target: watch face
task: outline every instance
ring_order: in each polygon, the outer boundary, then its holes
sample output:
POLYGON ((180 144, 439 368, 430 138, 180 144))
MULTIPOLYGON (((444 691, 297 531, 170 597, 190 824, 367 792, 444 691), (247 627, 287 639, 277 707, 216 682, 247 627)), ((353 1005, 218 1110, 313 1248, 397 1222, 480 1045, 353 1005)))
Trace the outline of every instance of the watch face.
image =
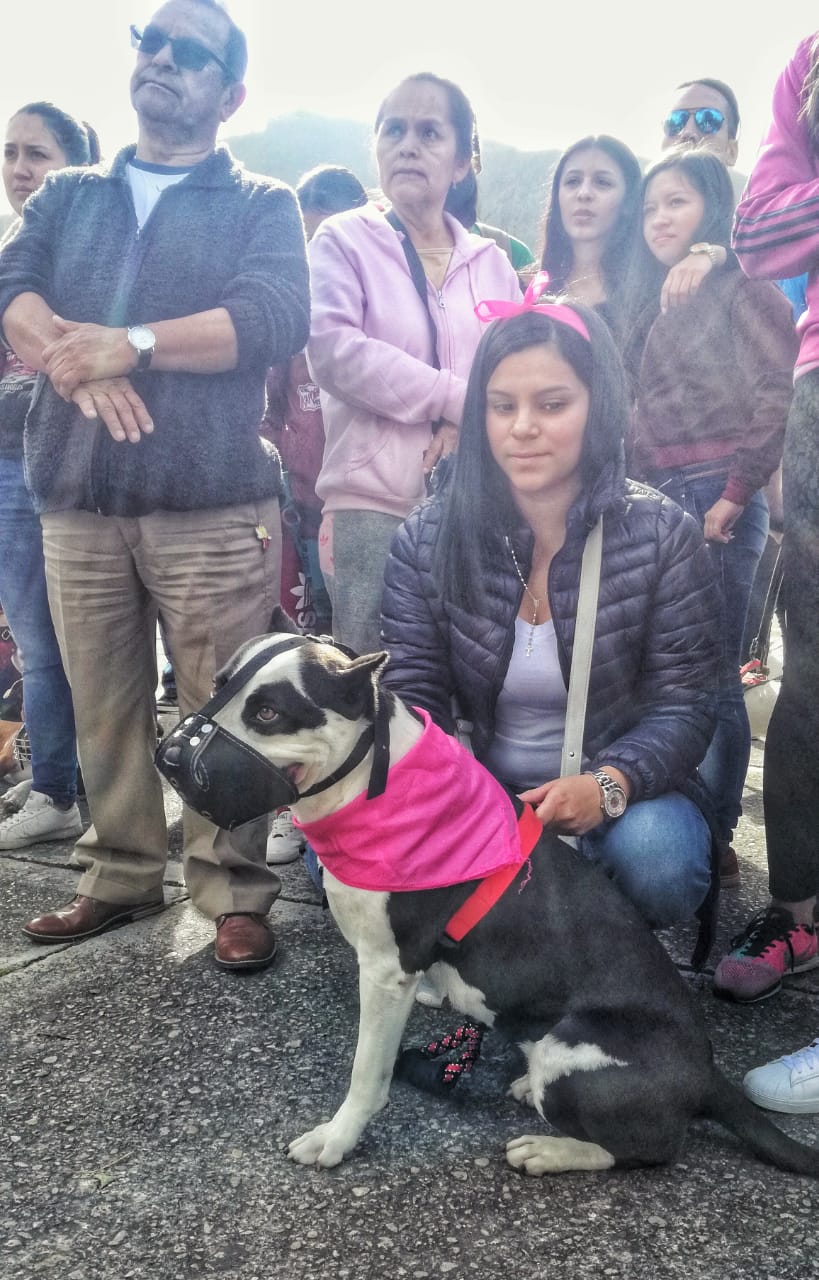
POLYGON ((153 349, 155 345, 155 336, 151 330, 144 326, 134 326, 128 330, 128 340, 133 347, 138 351, 148 351, 153 349))
POLYGON ((604 802, 605 810, 608 816, 613 818, 621 816, 625 811, 627 804, 625 793, 617 784, 613 784, 610 788, 606 790, 604 802))

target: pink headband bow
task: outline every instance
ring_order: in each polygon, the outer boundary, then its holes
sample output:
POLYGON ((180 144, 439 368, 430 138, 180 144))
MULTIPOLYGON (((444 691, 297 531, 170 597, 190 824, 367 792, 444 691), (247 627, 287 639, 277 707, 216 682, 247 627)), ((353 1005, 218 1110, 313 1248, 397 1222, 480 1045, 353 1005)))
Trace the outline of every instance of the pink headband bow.
POLYGON ((474 310, 478 318, 484 322, 496 319, 504 319, 533 312, 547 316, 555 321, 569 326, 582 336, 586 341, 590 341, 590 336, 583 320, 570 306, 563 302, 538 302, 539 297, 547 290, 549 283, 549 275, 545 270, 536 275, 527 289, 521 302, 512 302, 504 300, 486 300, 479 303, 474 310))

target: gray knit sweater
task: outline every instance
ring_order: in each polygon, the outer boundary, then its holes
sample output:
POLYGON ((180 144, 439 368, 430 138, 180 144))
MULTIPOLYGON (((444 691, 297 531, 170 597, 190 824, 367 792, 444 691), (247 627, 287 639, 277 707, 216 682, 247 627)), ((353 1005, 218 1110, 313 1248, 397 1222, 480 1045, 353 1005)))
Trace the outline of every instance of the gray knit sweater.
POLYGON ((59 398, 46 378, 39 377, 24 433, 27 473, 38 510, 80 509, 133 516, 160 509, 181 511, 233 505, 276 495, 281 481, 277 457, 264 449, 258 431, 263 412, 266 368, 302 350, 309 333, 309 288, 303 230, 295 196, 286 185, 244 171, 223 146, 162 195, 145 225, 138 230, 126 171, 135 148, 120 151, 110 168, 70 169, 53 173, 25 206, 23 227, 0 253, 0 319, 15 296, 28 291, 41 295, 56 313, 73 320, 119 326, 177 318, 220 306, 228 310, 236 330, 239 356, 235 370, 214 374, 148 371, 130 376, 152 417, 156 430, 136 445, 114 442, 102 424, 88 423, 74 406, 59 398))

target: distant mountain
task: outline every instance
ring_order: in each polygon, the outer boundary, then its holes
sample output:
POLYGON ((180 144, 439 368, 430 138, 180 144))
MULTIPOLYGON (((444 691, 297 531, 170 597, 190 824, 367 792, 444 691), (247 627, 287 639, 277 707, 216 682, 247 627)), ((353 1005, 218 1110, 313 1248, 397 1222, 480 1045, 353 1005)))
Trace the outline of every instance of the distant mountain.
MULTIPOLYGON (((229 138, 230 147, 249 169, 295 183, 304 172, 321 163, 341 164, 350 168, 369 189, 377 185, 377 172, 373 154, 371 129, 360 122, 298 112, 271 120, 263 132, 229 138)), ((524 240, 537 253, 549 174, 560 153, 556 150, 529 152, 489 141, 482 145, 483 171, 480 177, 479 215, 482 220, 502 228, 524 240)))

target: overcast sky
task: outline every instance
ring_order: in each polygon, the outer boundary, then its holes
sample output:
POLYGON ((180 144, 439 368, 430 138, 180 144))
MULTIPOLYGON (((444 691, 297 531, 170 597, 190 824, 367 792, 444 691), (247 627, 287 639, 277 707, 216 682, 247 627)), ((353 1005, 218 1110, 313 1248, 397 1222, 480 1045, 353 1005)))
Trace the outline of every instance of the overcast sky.
MULTIPOLYGON (((300 109, 371 121, 382 97, 404 74, 426 68, 459 81, 474 103, 482 136, 526 148, 562 147, 590 132, 607 132, 624 139, 640 156, 651 157, 658 147, 659 123, 672 88, 682 81, 705 75, 727 80, 738 94, 742 118, 739 168, 748 171, 767 121, 773 82, 801 38, 819 27, 819 5, 808 0, 744 0, 740 5, 723 0, 704 6, 676 0, 496 0, 406 0, 401 4, 377 0, 233 0, 230 9, 249 36, 248 100, 226 128, 226 135, 260 130, 271 117, 300 109)), ((128 81, 134 58, 127 33, 130 22, 141 23, 158 5, 139 0, 17 0, 13 20, 4 23, 0 110, 2 124, 24 102, 45 97, 95 125, 108 155, 134 137, 134 121, 128 98, 128 81)))

